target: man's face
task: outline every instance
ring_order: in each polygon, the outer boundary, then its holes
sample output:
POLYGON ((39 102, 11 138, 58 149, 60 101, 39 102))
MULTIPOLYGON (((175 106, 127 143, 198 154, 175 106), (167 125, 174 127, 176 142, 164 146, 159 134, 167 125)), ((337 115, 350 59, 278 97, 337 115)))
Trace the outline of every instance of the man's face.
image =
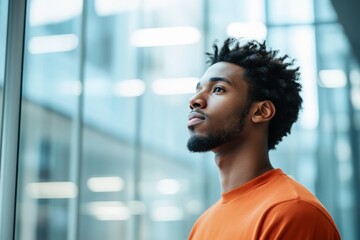
POLYGON ((190 134, 187 146, 190 151, 197 152, 203 152, 213 150, 228 142, 241 139, 242 132, 245 126, 248 110, 248 84, 243 78, 243 68, 234 64, 223 62, 218 62, 210 67, 205 73, 198 84, 196 94, 190 99, 189 103, 191 111, 189 115, 189 119, 187 124, 190 134))

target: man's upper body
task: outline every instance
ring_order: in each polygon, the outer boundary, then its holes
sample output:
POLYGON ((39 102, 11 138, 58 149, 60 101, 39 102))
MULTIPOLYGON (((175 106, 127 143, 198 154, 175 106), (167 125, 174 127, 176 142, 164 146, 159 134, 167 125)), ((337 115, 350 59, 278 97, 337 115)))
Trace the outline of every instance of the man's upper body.
POLYGON ((340 239, 336 226, 329 214, 319 201, 308 191, 302 185, 285 175, 280 169, 276 169, 267 172, 245 184, 228 192, 222 194, 222 198, 202 215, 195 224, 189 237, 190 240, 198 240, 202 239, 210 240, 214 239, 225 240, 244 240, 260 240, 279 239, 302 240, 318 239, 335 240, 340 239))
POLYGON ((193 240, 204 239, 283 239, 296 238, 295 229, 298 230, 299 239, 340 239, 337 229, 331 217, 317 199, 303 187, 285 175, 279 170, 273 170, 268 153, 290 132, 292 124, 297 120, 302 101, 300 96, 301 86, 298 82, 299 78, 298 68, 291 68, 294 62, 286 62, 288 56, 278 57, 276 51, 267 50, 265 44, 254 41, 242 45, 237 39, 228 38, 220 49, 214 44, 214 53, 209 54, 211 65, 198 83, 195 95, 189 100, 190 110, 187 124, 190 134, 187 146, 190 151, 197 152, 213 151, 220 174, 223 196, 215 205, 206 211, 196 223, 189 237, 193 240))

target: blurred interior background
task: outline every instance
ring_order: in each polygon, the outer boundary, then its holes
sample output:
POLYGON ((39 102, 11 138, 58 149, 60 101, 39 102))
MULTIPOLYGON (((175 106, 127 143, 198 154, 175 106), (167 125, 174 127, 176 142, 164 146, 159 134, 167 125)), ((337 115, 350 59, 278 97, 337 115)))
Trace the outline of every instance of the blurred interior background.
MULTIPOLYGON (((292 133, 271 154, 272 163, 309 188, 322 202, 333 216, 344 239, 353 240, 359 239, 360 166, 360 101, 359 34, 357 29, 359 4, 355 0, 347 1, 347 6, 339 0, 227 0, 27 0, 23 40, 7 38, 13 27, 8 20, 10 7, 17 6, 9 0, 0 0, 0 115, 3 114, 3 98, 7 72, 6 52, 9 41, 24 41, 22 73, 21 106, 19 120, 17 159, 1 158, 2 168, 6 161, 17 162, 13 233, 14 239, 23 240, 105 239, 146 240, 185 240, 194 222, 203 211, 220 197, 219 178, 212 154, 190 154, 186 147, 188 135, 186 121, 189 110, 188 102, 197 82, 206 68, 204 52, 210 51, 214 40, 221 42, 228 36, 265 40, 271 48, 293 57, 301 68, 304 104, 299 121, 293 126, 292 133)), ((1 180, 6 182, 4 173, 1 180)))

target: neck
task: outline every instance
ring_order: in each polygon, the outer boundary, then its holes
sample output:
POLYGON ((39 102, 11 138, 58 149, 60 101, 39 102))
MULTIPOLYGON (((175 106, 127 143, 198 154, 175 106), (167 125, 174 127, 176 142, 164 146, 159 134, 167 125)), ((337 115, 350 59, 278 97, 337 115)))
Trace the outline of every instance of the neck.
POLYGON ((268 152, 267 147, 259 148, 258 145, 251 144, 245 146, 235 147, 222 151, 215 152, 215 160, 218 167, 221 179, 222 189, 223 192, 227 192, 248 182, 249 181, 266 172, 273 169, 269 160, 268 152), (251 147, 256 146, 258 147, 251 147))

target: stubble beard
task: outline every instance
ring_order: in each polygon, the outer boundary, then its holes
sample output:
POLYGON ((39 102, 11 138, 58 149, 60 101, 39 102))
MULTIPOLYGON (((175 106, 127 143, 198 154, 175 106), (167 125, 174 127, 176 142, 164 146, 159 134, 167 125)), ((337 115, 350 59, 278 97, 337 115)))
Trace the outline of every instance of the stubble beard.
MULTIPOLYGON (((240 135, 243 131, 245 124, 245 120, 247 113, 245 113, 239 118, 231 120, 233 121, 228 121, 224 127, 218 130, 210 132, 206 135, 201 136, 195 134, 190 137, 187 143, 187 147, 189 151, 194 152, 205 152, 210 151, 215 148, 220 146, 225 143, 240 135)), ((195 129, 189 129, 193 131, 195 129)))

